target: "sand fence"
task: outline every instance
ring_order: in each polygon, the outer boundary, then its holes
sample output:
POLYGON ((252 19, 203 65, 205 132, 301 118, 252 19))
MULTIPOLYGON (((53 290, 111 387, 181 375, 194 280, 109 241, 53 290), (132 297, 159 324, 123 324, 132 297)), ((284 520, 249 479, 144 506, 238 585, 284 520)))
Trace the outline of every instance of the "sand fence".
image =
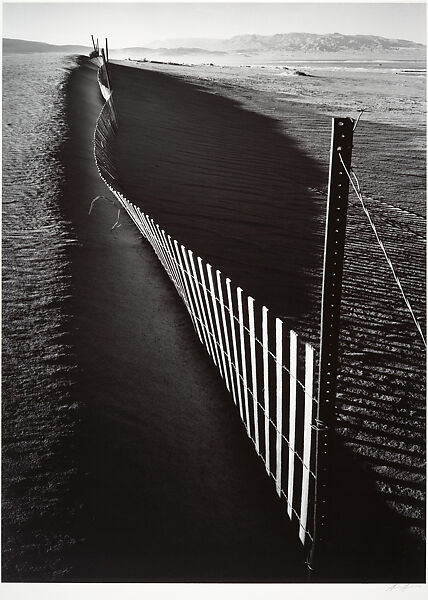
MULTIPOLYGON (((187 309, 198 337, 222 377, 257 453, 263 461, 267 474, 274 480, 277 495, 285 501, 285 512, 291 521, 298 537, 308 553, 310 568, 314 567, 325 537, 327 495, 328 436, 331 429, 329 421, 334 405, 344 236, 348 195, 348 183, 337 155, 332 158, 334 170, 330 170, 330 216, 327 220, 328 240, 326 258, 333 268, 325 268, 331 275, 325 283, 333 296, 323 300, 324 324, 319 358, 310 344, 302 340, 295 331, 288 329, 283 321, 234 284, 228 277, 171 236, 147 214, 126 198, 117 179, 114 166, 108 151, 108 141, 114 136, 118 126, 113 103, 113 94, 104 57, 95 59, 99 67, 98 83, 105 102, 97 121, 94 137, 94 155, 99 174, 156 254, 187 309), (324 392, 320 397, 318 387, 324 392)), ((350 163, 353 121, 335 119, 333 125, 332 148, 350 163)))

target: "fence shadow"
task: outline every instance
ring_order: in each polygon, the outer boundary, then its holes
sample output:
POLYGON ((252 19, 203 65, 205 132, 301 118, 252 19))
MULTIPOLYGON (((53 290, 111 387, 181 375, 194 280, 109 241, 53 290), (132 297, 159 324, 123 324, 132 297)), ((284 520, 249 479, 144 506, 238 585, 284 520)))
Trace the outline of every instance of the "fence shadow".
POLYGON ((313 582, 348 583, 392 583, 425 582, 425 555, 423 541, 416 545, 409 532, 409 520, 396 513, 385 504, 385 500, 375 486, 376 477, 366 470, 339 438, 335 435, 331 441, 331 506, 329 535, 330 543, 326 554, 323 558, 323 569, 313 577, 313 582))
POLYGON ((127 198, 147 213, 173 236, 218 268, 249 293, 277 313, 296 318, 310 308, 309 291, 320 280, 312 274, 321 272, 323 206, 313 188, 320 189, 327 184, 327 174, 318 163, 303 152, 292 137, 279 132, 276 120, 244 109, 238 102, 211 93, 166 74, 115 65, 110 66, 120 130, 112 145, 119 181, 126 190, 127 198))

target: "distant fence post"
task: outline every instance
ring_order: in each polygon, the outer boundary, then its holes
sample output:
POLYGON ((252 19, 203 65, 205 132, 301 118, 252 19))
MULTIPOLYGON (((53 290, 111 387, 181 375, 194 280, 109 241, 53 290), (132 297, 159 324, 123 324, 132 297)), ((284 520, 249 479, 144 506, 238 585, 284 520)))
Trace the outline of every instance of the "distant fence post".
POLYGON ((318 395, 318 406, 316 418, 316 478, 314 516, 314 538, 308 562, 310 570, 322 570, 323 559, 327 559, 329 516, 331 512, 330 459, 329 455, 331 431, 334 425, 337 375, 340 314, 346 223, 349 189, 349 180, 342 163, 341 158, 349 173, 351 162, 354 120, 347 118, 333 118, 332 129, 327 210, 325 238, 321 316, 318 395))
POLYGON ((109 89, 110 93, 112 92, 111 82, 110 81, 108 69, 107 62, 104 50, 103 48, 101 49, 104 67, 105 72, 109 89))

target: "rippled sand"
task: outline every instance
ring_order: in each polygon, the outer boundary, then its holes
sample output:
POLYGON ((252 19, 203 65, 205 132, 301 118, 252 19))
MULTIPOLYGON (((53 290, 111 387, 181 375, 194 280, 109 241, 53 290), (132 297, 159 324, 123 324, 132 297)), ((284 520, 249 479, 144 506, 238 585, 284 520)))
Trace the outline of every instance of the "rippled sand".
POLYGON ((71 570, 66 557, 76 542, 77 532, 75 525, 78 513, 78 501, 70 490, 77 473, 77 462, 73 449, 80 406, 71 395, 76 366, 71 342, 72 314, 69 250, 76 242, 71 225, 61 212, 61 188, 63 181, 63 168, 56 154, 67 133, 64 111, 63 85, 73 61, 62 56, 8 55, 3 59, 3 90, 2 289, 2 522, 2 578, 10 580, 47 580, 71 570))
MULTIPOLYGON (((426 61, 351 62, 295 60, 274 61, 265 64, 253 63, 248 58, 250 64, 232 65, 175 65, 121 61, 126 64, 178 75, 186 81, 203 84, 207 89, 221 89, 224 94, 238 98, 241 92, 246 100, 251 101, 252 95, 258 93, 269 96, 271 112, 281 112, 284 102, 287 107, 296 103, 314 108, 320 114, 329 115, 333 113, 356 118, 360 109, 365 109, 364 120, 378 123, 391 124, 402 127, 417 126, 423 132, 426 107, 426 61)), ((259 104, 256 109, 259 113, 261 108, 259 104)))

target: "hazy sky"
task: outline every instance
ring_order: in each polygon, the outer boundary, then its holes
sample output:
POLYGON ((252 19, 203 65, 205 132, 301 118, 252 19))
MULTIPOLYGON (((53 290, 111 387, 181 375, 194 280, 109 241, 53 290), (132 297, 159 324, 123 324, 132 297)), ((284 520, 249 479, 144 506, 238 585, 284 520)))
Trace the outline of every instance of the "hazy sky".
POLYGON ((112 48, 140 45, 153 41, 173 37, 200 37, 223 38, 246 33, 270 34, 292 32, 368 34, 426 42, 426 3, 353 3, 347 2, 331 3, 317 2, 273 3, 223 2, 217 3, 199 2, 195 3, 163 2, 113 3, 103 2, 85 3, 63 2, 32 3, 3 3, 3 37, 18 38, 60 44, 79 44, 90 45, 90 33, 102 39, 107 36, 112 48))

